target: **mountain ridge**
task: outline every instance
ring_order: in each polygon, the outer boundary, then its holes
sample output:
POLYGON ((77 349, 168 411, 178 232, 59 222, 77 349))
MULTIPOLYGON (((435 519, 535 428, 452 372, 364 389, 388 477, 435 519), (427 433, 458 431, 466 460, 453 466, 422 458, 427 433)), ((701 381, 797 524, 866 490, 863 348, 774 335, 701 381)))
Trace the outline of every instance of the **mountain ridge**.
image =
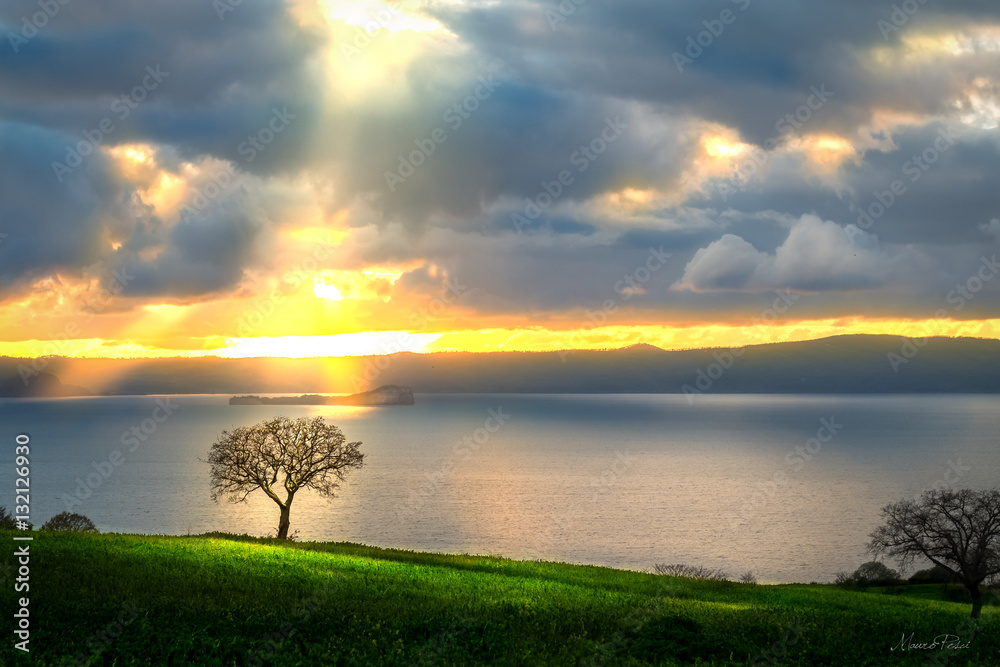
MULTIPOLYGON (((533 352, 471 352, 401 353, 367 357, 294 359, 290 358, 227 359, 216 357, 152 359, 77 359, 47 358, 46 370, 60 385, 60 391, 78 389, 98 395, 165 394, 330 393, 357 393, 388 384, 410 387, 417 393, 981 393, 1000 393, 1000 341, 994 339, 937 337, 914 339, 883 334, 844 334, 806 341, 767 343, 729 349, 725 347, 667 350, 643 343, 616 349, 533 352)), ((23 384, 16 370, 31 360, 0 358, 0 390, 6 396, 29 395, 15 393, 23 384)))

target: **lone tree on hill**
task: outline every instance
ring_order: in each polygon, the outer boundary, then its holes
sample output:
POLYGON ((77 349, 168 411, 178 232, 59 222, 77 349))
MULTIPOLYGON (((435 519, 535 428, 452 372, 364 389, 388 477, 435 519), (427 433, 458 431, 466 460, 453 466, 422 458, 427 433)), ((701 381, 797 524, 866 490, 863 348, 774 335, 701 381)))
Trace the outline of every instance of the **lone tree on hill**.
POLYGON ((945 490, 926 491, 918 500, 904 500, 885 506, 881 512, 885 523, 870 534, 869 552, 875 555, 884 554, 896 558, 904 569, 917 558, 925 558, 953 575, 970 593, 973 605, 971 618, 979 618, 982 606, 981 586, 1000 576, 1000 490, 974 491, 965 489, 957 491, 945 490))
POLYGON ((223 431, 219 439, 212 445, 207 461, 211 466, 212 499, 216 501, 225 496, 230 502, 245 502, 251 492, 259 488, 280 507, 280 515, 277 538, 287 539, 290 522, 290 508, 295 495, 302 488, 312 488, 322 496, 333 498, 348 469, 362 467, 364 455, 358 451, 361 442, 348 443, 338 427, 325 424, 323 417, 292 419, 278 417, 250 427, 238 427, 231 431, 223 431))

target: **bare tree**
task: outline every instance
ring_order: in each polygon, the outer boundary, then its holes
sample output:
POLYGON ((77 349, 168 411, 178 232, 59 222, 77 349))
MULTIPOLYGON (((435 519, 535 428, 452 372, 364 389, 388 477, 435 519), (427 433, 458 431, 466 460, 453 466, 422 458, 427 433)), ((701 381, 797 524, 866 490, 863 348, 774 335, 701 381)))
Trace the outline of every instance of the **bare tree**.
POLYGON ((225 496, 230 502, 245 502, 251 492, 260 489, 279 506, 280 514, 277 537, 287 539, 290 522, 290 508, 296 492, 304 488, 312 488, 322 496, 333 498, 347 470, 362 467, 364 455, 358 451, 361 442, 348 443, 338 427, 325 424, 323 418, 289 420, 285 417, 279 417, 250 427, 240 427, 224 432, 212 446, 207 461, 211 466, 212 499, 216 501, 225 496))
POLYGON ((896 558, 904 569, 916 559, 925 558, 950 573, 969 590, 973 602, 972 617, 979 618, 982 606, 981 585, 1000 575, 1000 489, 979 492, 968 490, 939 490, 927 491, 917 500, 904 500, 888 505, 881 510, 885 523, 870 534, 869 552, 875 555, 884 554, 896 558))

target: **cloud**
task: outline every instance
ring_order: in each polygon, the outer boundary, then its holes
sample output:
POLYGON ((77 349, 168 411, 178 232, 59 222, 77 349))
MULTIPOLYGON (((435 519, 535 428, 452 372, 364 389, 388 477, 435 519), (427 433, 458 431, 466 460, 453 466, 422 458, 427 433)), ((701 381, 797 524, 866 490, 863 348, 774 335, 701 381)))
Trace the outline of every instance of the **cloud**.
MULTIPOLYGON (((0 40, 0 255, 0 300, 29 291, 82 285, 127 266, 134 276, 120 308, 170 301, 211 302, 258 289, 302 259, 286 236, 302 227, 336 231, 343 243, 318 269, 357 272, 384 265, 403 272, 385 309, 432 289, 448 274, 477 289, 462 306, 483 319, 520 316, 536 322, 565 320, 621 294, 613 286, 660 246, 674 255, 619 313, 658 322, 759 310, 753 295, 780 287, 808 293, 817 315, 924 315, 971 272, 998 236, 994 174, 1000 170, 1000 139, 995 124, 1000 95, 994 74, 1000 64, 1000 9, 986 1, 924 5, 903 29, 884 38, 876 24, 893 10, 861 0, 734 2, 711 8, 695 0, 663 4, 652 0, 583 3, 553 29, 545 15, 557 2, 409 2, 393 6, 423 16, 366 31, 343 9, 300 1, 244 0, 222 19, 203 0, 108 1, 99 5, 71 2, 15 53, 9 39, 0 40), (115 124, 89 156, 60 183, 50 167, 109 117, 115 124), (737 16, 682 72, 674 60, 725 6, 737 16), (170 74, 123 118, 112 109, 145 78, 149 66, 170 74), (439 128, 446 135, 399 184, 386 183, 439 128), (898 179, 906 188, 871 225, 861 217, 898 179), (927 169, 908 169, 943 133, 957 138, 927 169), (277 133, 270 125, 276 111, 295 116, 277 133), (817 108, 808 104, 818 86, 833 93, 817 108), (763 154, 762 164, 740 176, 740 167, 763 154), (521 234, 513 221, 537 211, 521 234), (612 142, 603 136, 611 122, 622 126, 612 142), (144 155, 136 162, 121 157, 135 147, 144 155), (347 56, 342 45, 365 43, 347 56)), ((27 0, 0 5, 0 35, 15 30, 39 5, 27 0)), ((994 303, 992 283, 966 312, 994 303)))
POLYGON ((101 234, 108 226, 121 219, 124 212, 119 199, 123 193, 114 183, 106 163, 99 155, 81 166, 81 178, 70 184, 60 185, 52 171, 51 160, 61 158, 65 146, 61 135, 28 125, 0 122, 0 217, 6 237, 0 247, 0 294, 32 280, 58 273, 79 274, 83 268, 102 259, 110 248, 100 243, 101 234))
POLYGON ((696 291, 764 291, 782 288, 807 292, 872 289, 882 286, 889 277, 891 269, 899 260, 879 250, 877 237, 852 226, 846 229, 831 221, 822 221, 817 216, 805 215, 793 226, 784 242, 771 254, 760 252, 739 236, 728 234, 697 252, 685 268, 683 276, 672 288, 696 291))

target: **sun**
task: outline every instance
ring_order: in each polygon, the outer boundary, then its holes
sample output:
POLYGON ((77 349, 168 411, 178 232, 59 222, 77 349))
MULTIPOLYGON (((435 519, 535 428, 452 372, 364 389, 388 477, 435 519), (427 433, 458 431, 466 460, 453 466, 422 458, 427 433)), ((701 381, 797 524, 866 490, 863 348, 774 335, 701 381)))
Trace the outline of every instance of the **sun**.
POLYGON ((340 301, 344 300, 344 296, 341 292, 335 285, 329 284, 318 278, 314 281, 313 290, 316 297, 329 300, 340 301))

